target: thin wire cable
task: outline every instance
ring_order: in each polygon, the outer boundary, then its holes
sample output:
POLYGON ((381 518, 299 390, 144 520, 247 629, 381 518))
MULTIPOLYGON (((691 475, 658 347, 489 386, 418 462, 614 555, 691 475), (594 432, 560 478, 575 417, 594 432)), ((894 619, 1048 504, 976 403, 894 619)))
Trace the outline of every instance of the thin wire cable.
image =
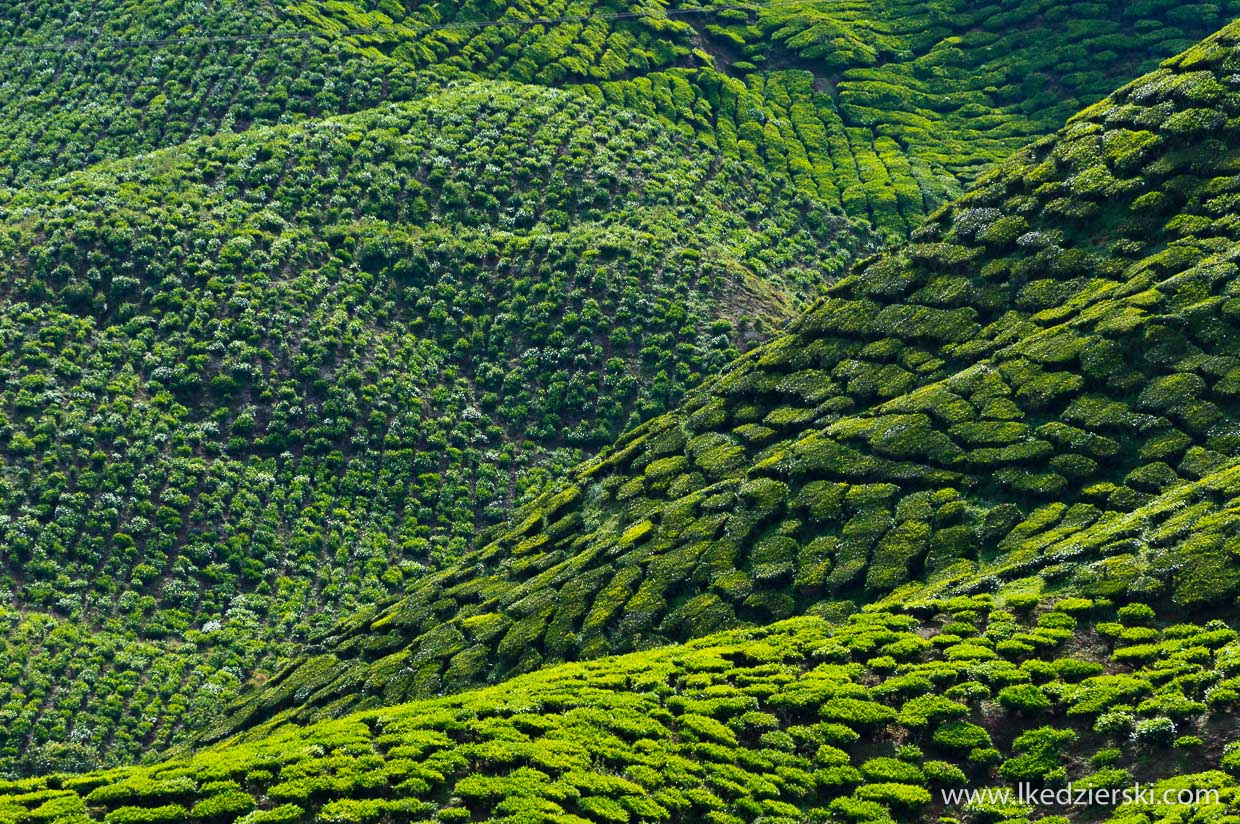
POLYGON ((432 23, 417 21, 407 26, 392 26, 346 29, 334 32, 322 29, 227 35, 195 35, 180 37, 132 39, 87 38, 67 38, 59 42, 0 45, 0 51, 65 51, 84 48, 134 48, 176 45, 224 43, 320 38, 331 39, 354 36, 420 34, 430 31, 463 28, 484 28, 514 26, 558 25, 596 20, 616 20, 663 16, 671 17, 732 11, 750 11, 787 5, 801 5, 805 0, 772 0, 763 2, 722 6, 642 11, 612 12, 584 15, 520 19, 508 18, 504 19, 451 21, 432 23))

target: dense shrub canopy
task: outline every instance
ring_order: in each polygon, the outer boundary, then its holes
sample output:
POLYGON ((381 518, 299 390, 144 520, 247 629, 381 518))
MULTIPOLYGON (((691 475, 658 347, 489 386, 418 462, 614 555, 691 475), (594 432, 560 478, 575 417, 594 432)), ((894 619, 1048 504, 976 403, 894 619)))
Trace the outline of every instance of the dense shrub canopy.
POLYGON ((18 604, 146 642, 195 644, 163 678, 154 673, 122 707, 99 707, 127 670, 99 657, 116 645, 141 658, 166 657, 121 641, 86 640, 57 621, 7 615, 16 666, 34 643, 36 654, 4 688, 14 725, 0 735, 10 754, 22 740, 54 742, 71 729, 88 744, 123 750, 169 741, 204 702, 186 699, 204 685, 227 696, 243 672, 272 664, 342 613, 402 591, 426 571, 462 554, 474 535, 555 472, 678 401, 685 390, 735 357, 862 242, 841 217, 801 197, 780 195, 742 162, 731 162, 643 117, 560 92, 506 84, 472 85, 330 121, 203 140, 24 190, 0 209, 0 434, 0 585, 18 604), (100 671, 102 680, 75 685, 72 701, 37 701, 64 672, 100 671))
MULTIPOLYGON (((281 673, 239 711, 238 721, 301 706, 307 716, 459 689, 559 660, 587 658, 691 638, 740 623, 760 625, 801 613, 839 615, 888 596, 903 602, 932 594, 1068 587, 1087 596, 1132 599, 1190 609, 1230 604, 1240 592, 1240 568, 1234 562, 1237 336, 1229 301, 1236 287, 1238 124, 1234 26, 1077 116, 1060 134, 1027 148, 917 230, 910 243, 861 265, 784 334, 739 360, 671 412, 623 435, 614 446, 490 534, 491 540, 453 567, 419 581, 405 598, 341 624, 319 654, 281 673)), ((985 659, 992 653, 965 647, 957 655, 985 659)))
MULTIPOLYGON (((1096 631, 1138 664, 1161 648, 1159 615, 1229 603, 1239 583, 1232 559, 1236 81, 1233 32, 1192 50, 989 175, 986 168, 1240 13, 1240 4, 795 0, 752 5, 617 7, 589 2, 416 4, 393 0, 21 0, 0 7, 0 775, 76 771, 149 757, 217 722, 216 735, 286 712, 303 719, 473 687, 553 662, 607 655, 807 613, 836 619, 883 597, 909 602, 995 591, 1030 610, 1044 589, 1070 588, 1078 602, 1012 639, 943 648, 944 661, 975 665, 1029 653, 1100 597, 1159 605, 1150 615, 1122 611, 1096 631), (927 219, 912 243, 846 271, 927 219), (785 336, 750 352, 812 304, 785 336)), ((299 820, 311 807, 256 792, 256 779, 213 778, 202 793, 177 779, 134 804, 106 789, 87 806, 116 822, 299 820)), ((918 781, 958 781, 962 766, 897 750, 849 763, 843 726, 812 742, 838 785, 867 784, 831 809, 845 819, 924 805, 918 781)), ((820 723, 931 731, 965 720, 960 695, 897 703, 888 695, 925 691, 900 657, 927 652, 907 636, 865 665, 891 678, 878 694, 842 694, 820 723)), ((769 706, 738 727, 711 710, 681 713, 673 732, 697 748, 754 745, 786 753, 810 750, 769 706)), ((1142 695, 1130 731, 1143 746, 1179 741, 1199 698, 1142 695)), ((350 823, 421 815, 421 774, 387 807, 344 793, 317 814, 350 823)), ((594 792, 568 807, 602 821, 662 817, 627 793, 594 792)), ((1063 696, 1013 682, 998 704, 1041 724, 1063 696)), ((50 779, 50 807, 0 800, 0 822, 82 812, 50 779)), ((1024 741, 1008 774, 1046 769, 1066 744, 1050 733, 1024 741)), ((794 815, 761 784, 716 820, 794 815)), ((542 780, 523 771, 514 785, 464 786, 479 815, 542 780)), ((1007 741, 971 745, 982 765, 1007 741)), ((940 635, 969 638, 967 618, 940 635)), ((1102 726, 1124 727, 1122 706, 1102 726)))
POLYGON ((775 176, 866 221, 888 237, 901 237, 983 170, 1155 64, 1155 60, 1183 50, 1240 14, 1240 2, 1183 5, 1174 1, 1076 3, 1047 0, 892 0, 880 3, 851 0, 786 0, 739 10, 731 0, 649 7, 649 16, 521 25, 519 21, 615 12, 608 3, 526 3, 504 6, 470 0, 428 7, 405 0, 303 0, 287 4, 292 17, 332 33, 364 26, 382 31, 348 38, 362 52, 438 73, 481 75, 582 90, 594 97, 643 111, 719 147, 725 155, 756 159, 775 176), (727 7, 727 11, 676 16, 687 8, 727 7), (512 20, 512 25, 476 27, 469 20, 512 20))
POLYGON ((1051 598, 1023 617, 1007 608, 1004 596, 979 595, 927 601, 914 610, 870 610, 838 622, 807 616, 761 628, 719 634, 675 647, 547 668, 486 689, 363 712, 337 720, 254 731, 244 739, 154 766, 0 783, 0 814, 5 822, 356 822, 399 821, 698 822, 910 821, 960 817, 976 820, 1023 820, 1046 810, 1026 803, 969 803, 944 797, 955 788, 1009 790, 1022 781, 1052 788, 1130 788, 1135 780, 1162 791, 1196 787, 1218 789, 1218 801, 1193 807, 1134 802, 1100 809, 1099 821, 1148 822, 1150 812, 1212 819, 1237 803, 1239 759, 1235 745, 1199 752, 1189 729, 1229 742, 1235 732, 1238 632, 1221 621, 1157 627, 1158 656, 1138 663, 1124 655, 1137 645, 1119 643, 1112 652, 1101 629, 1114 620, 1114 606, 1101 598, 1068 614, 1051 598), (1002 696, 1017 690, 1046 697, 1035 717, 1007 705, 1002 696), (965 648, 990 651, 990 657, 958 654, 965 648), (1076 630, 1047 628, 1070 619, 1076 630))

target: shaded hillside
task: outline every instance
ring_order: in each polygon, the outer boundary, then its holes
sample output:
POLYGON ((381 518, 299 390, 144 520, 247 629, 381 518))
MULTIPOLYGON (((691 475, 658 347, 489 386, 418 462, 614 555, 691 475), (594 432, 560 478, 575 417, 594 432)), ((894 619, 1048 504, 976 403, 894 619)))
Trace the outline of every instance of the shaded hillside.
POLYGON ((355 607, 401 593, 426 571, 463 553, 473 535, 544 476, 669 405, 796 306, 796 293, 841 267, 863 235, 813 203, 781 196, 743 164, 727 161, 639 116, 558 91, 496 83, 463 86, 426 99, 338 119, 196 142, 26 190, 0 210, 0 451, 0 589, 15 602, 114 636, 96 643, 68 626, 44 639, 44 622, 13 618, 0 666, 17 668, 2 688, 0 754, 66 739, 126 756, 204 717, 185 708, 205 679, 228 695, 245 673, 284 654, 355 607), (119 638, 149 660, 147 641, 164 639, 174 676, 152 671, 116 705, 108 699, 130 656, 101 656, 119 638))
POLYGON ((920 228, 911 243, 862 265, 786 333, 737 362, 688 398, 681 407, 626 434, 605 455, 578 468, 561 489, 518 511, 484 546, 391 604, 342 625, 316 655, 276 675, 222 730, 298 706, 306 717, 459 689, 559 660, 587 658, 695 637, 740 623, 762 624, 807 612, 836 617, 923 579, 974 590, 1045 568, 1047 579, 1095 583, 1082 563, 1107 555, 1108 594, 1194 608, 1230 603, 1240 591, 1240 578, 1231 555, 1231 525, 1169 540, 1169 550, 1140 531, 1144 522, 1187 526, 1174 512, 1197 495, 1205 507, 1229 507, 1240 370, 1232 295, 1236 288, 1240 156, 1237 27, 1233 26, 1079 115, 1059 134, 1022 152, 920 228), (1091 537, 1071 567, 1055 566, 1046 549, 1083 530, 1091 537))
POLYGON ((107 0, 86 4, 72 0, 13 0, 0 8, 0 192, 82 169, 99 162, 175 145, 196 137, 285 121, 364 110, 387 100, 412 99, 426 83, 398 65, 380 65, 324 39, 269 37, 298 29, 297 18, 286 17, 276 4, 252 0, 216 0, 202 3, 183 0, 107 0))
POLYGON ((1222 821, 1237 802, 1240 753, 1235 742, 1240 685, 1238 632, 1224 621, 1161 624, 1147 606, 1077 598, 1042 602, 981 596, 937 600, 910 614, 898 610, 865 612, 837 625, 813 616, 617 658, 551 667, 487 689, 371 711, 306 727, 286 725, 247 743, 231 743, 151 767, 0 783, 0 814, 5 822, 298 822, 639 822, 764 822, 1025 821, 1055 812, 1078 816, 1079 808, 1000 801, 965 803, 943 795, 961 788, 1015 792, 1018 785, 1119 793, 1139 782, 1155 793, 1124 803, 1098 803, 1091 821, 1222 821), (1177 790, 1217 789, 1197 803, 1177 790))

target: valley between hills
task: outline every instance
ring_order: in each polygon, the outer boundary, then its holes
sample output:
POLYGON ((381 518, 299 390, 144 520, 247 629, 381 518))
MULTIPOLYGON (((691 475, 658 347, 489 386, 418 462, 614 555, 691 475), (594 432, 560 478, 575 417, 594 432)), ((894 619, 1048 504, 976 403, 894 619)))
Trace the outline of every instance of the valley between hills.
POLYGON ((1240 812, 1240 407, 1240 4, 799 0, 629 7, 583 2, 415 4, 406 0, 21 0, 0 16, 0 824, 392 824, 436 822, 1229 822, 1240 812), (1145 785, 1155 793, 1111 805, 1037 805, 1011 793, 1025 786, 1107 792, 1145 785))

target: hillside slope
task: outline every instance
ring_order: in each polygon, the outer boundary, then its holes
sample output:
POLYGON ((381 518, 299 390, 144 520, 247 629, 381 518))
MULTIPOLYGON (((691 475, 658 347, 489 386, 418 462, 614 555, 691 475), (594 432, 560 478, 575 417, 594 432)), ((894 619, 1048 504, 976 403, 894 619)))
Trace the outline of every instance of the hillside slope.
MULTIPOLYGON (((815 299, 858 253, 905 233, 982 169, 1080 105, 1239 12, 1235 1, 1182 8, 1170 3, 781 3, 745 8, 651 8, 642 16, 594 4, 451 5, 175 0, 25 0, 0 8, 0 470, 0 771, 76 769, 138 757, 176 741, 246 683, 260 681, 358 605, 451 590, 434 613, 491 612, 512 582, 550 598, 561 586, 518 564, 467 593, 456 585, 493 559, 530 550, 514 533, 421 590, 423 576, 478 548, 483 530, 624 431, 676 406, 685 393, 815 299)), ((530 600, 493 625, 471 624, 469 651, 445 682, 459 687, 563 657, 591 656, 800 612, 826 594, 845 603, 859 592, 858 548, 842 562, 819 543, 834 571, 788 598, 783 557, 751 556, 739 539, 722 543, 700 576, 740 563, 704 601, 671 583, 696 548, 658 574, 621 628, 604 602, 595 620, 565 612, 557 624, 585 631, 554 650, 541 643, 547 603, 530 600)), ((646 534, 642 510, 744 474, 734 468, 805 428, 796 411, 760 424, 738 408, 726 427, 706 405, 689 429, 726 438, 744 422, 745 454, 702 439, 683 457, 712 462, 700 478, 664 461, 639 490, 629 474, 647 470, 641 443, 605 464, 615 488, 581 486, 589 530, 622 529, 624 564, 646 534)), ((376 637, 363 621, 345 631, 343 695, 351 679, 438 620, 413 609, 376 637)), ((391 681, 394 698, 437 689, 462 625, 452 624, 413 675, 391 681)), ((974 356, 956 352, 938 366, 912 353, 883 396, 947 376, 974 356)), ((629 600, 637 573, 613 580, 610 562, 583 561, 582 596, 629 600)), ((849 395, 860 410, 880 391, 841 373, 846 389, 792 387, 804 414, 849 395)), ((280 680, 260 714, 321 686, 327 671, 280 680)), ((1115 491, 1120 512, 1142 505, 1166 474, 1115 491)), ((577 554, 556 532, 537 565, 577 554)), ((868 510, 888 489, 876 487, 846 502, 868 510)), ((861 364, 897 357, 875 350, 847 357, 861 364)), ((864 597, 900 583, 893 572, 864 597)), ((1189 428, 1196 448, 1215 436, 1189 428)), ((1150 178, 1177 193, 1174 175, 1150 178)))
POLYGON ((0 10, 0 196, 30 183, 51 179, 108 160, 132 156, 206 135, 238 131, 257 126, 365 110, 385 101, 414 99, 429 84, 397 64, 380 64, 328 40, 287 36, 299 29, 298 19, 282 12, 278 4, 252 0, 219 0, 201 3, 182 0, 104 0, 86 5, 75 0, 14 0, 0 10))
POLYGON ((663 120, 734 155, 761 164, 768 173, 898 239, 985 169, 1030 140, 1054 130, 1072 113, 1240 15, 1240 0, 1185 5, 1171 0, 1120 2, 913 0, 780 0, 774 2, 643 5, 644 16, 604 3, 546 0, 503 5, 470 1, 429 6, 394 0, 221 0, 205 4, 175 0, 104 0, 84 6, 71 0, 20 0, 0 10, 0 191, 208 134, 363 110, 385 101, 414 99, 447 78, 497 78, 576 90, 663 120))
POLYGON ((297 644, 359 606, 400 593, 424 573, 461 554, 476 530, 495 521, 540 478, 678 401, 683 391, 745 349, 822 276, 838 272, 866 235, 815 204, 771 190, 762 176, 638 115, 555 90, 492 83, 464 85, 418 101, 336 119, 199 141, 23 190, 0 209, 0 542, 0 588, 21 608, 56 612, 61 620, 6 616, 12 643, 0 651, 0 666, 17 668, 3 688, 0 753, 11 756, 66 737, 125 757, 178 731, 191 694, 207 679, 227 693, 253 668, 297 652, 297 644), (65 627, 62 620, 139 642, 139 658, 154 658, 145 642, 164 641, 173 672, 109 707, 130 655, 100 656, 115 645, 65 627))
POLYGON ((801 190, 866 221, 887 237, 900 239, 979 174, 1032 139, 1058 129, 1070 115, 1240 16, 1240 2, 1185 4, 1168 0, 1098 2, 925 0, 779 0, 770 3, 692 2, 640 7, 641 15, 605 2, 544 0, 507 4, 469 1, 428 6, 400 0, 300 0, 286 4, 289 14, 339 36, 366 54, 438 73, 458 73, 581 89, 592 96, 654 115, 719 147, 724 154, 752 159, 801 190), (472 25, 477 20, 500 20, 502 25, 472 25), (358 28, 378 31, 343 36, 358 28))
POLYGON ((0 783, 0 819, 8 824, 322 821, 343 824, 384 821, 593 822, 853 822, 1087 820, 1116 822, 1225 821, 1240 799, 1236 706, 1240 703, 1240 634, 1224 621, 1167 624, 1155 621, 1150 607, 1076 598, 1042 602, 977 596, 931 601, 912 614, 901 610, 865 612, 839 624, 812 616, 627 656, 552 667, 483 690, 370 711, 306 727, 285 725, 247 743, 234 742, 151 767, 0 783), (1054 802, 1037 805, 1013 798, 1019 785, 1061 790, 1067 784, 1099 801, 1086 810, 1054 802), (946 795, 964 789, 997 793, 971 801, 946 795), (1143 795, 1123 800, 1138 781, 1143 795))
POLYGON ((737 624, 762 624, 808 612, 837 617, 919 581, 974 590, 1040 571, 1050 583, 1070 576, 1122 596, 1193 609, 1230 603, 1240 591, 1229 524, 1188 535, 1179 509, 1194 500, 1229 517, 1240 370, 1235 322, 1240 154, 1239 26, 1232 26, 1074 118, 1062 132, 1023 151, 917 230, 912 242, 863 264, 785 334, 747 355, 687 399, 679 409, 631 431, 558 490, 515 512, 508 525, 454 567, 422 581, 404 598, 343 624, 316 655, 270 679, 221 731, 300 706, 300 718, 463 688, 561 660, 592 657, 682 640, 737 624), (1092 538, 1071 566, 1056 565, 1047 548, 1082 530, 1092 538), (1170 516, 1167 547, 1141 532, 1160 522, 1170 516), (1106 556, 1102 571, 1083 564, 1106 556))

